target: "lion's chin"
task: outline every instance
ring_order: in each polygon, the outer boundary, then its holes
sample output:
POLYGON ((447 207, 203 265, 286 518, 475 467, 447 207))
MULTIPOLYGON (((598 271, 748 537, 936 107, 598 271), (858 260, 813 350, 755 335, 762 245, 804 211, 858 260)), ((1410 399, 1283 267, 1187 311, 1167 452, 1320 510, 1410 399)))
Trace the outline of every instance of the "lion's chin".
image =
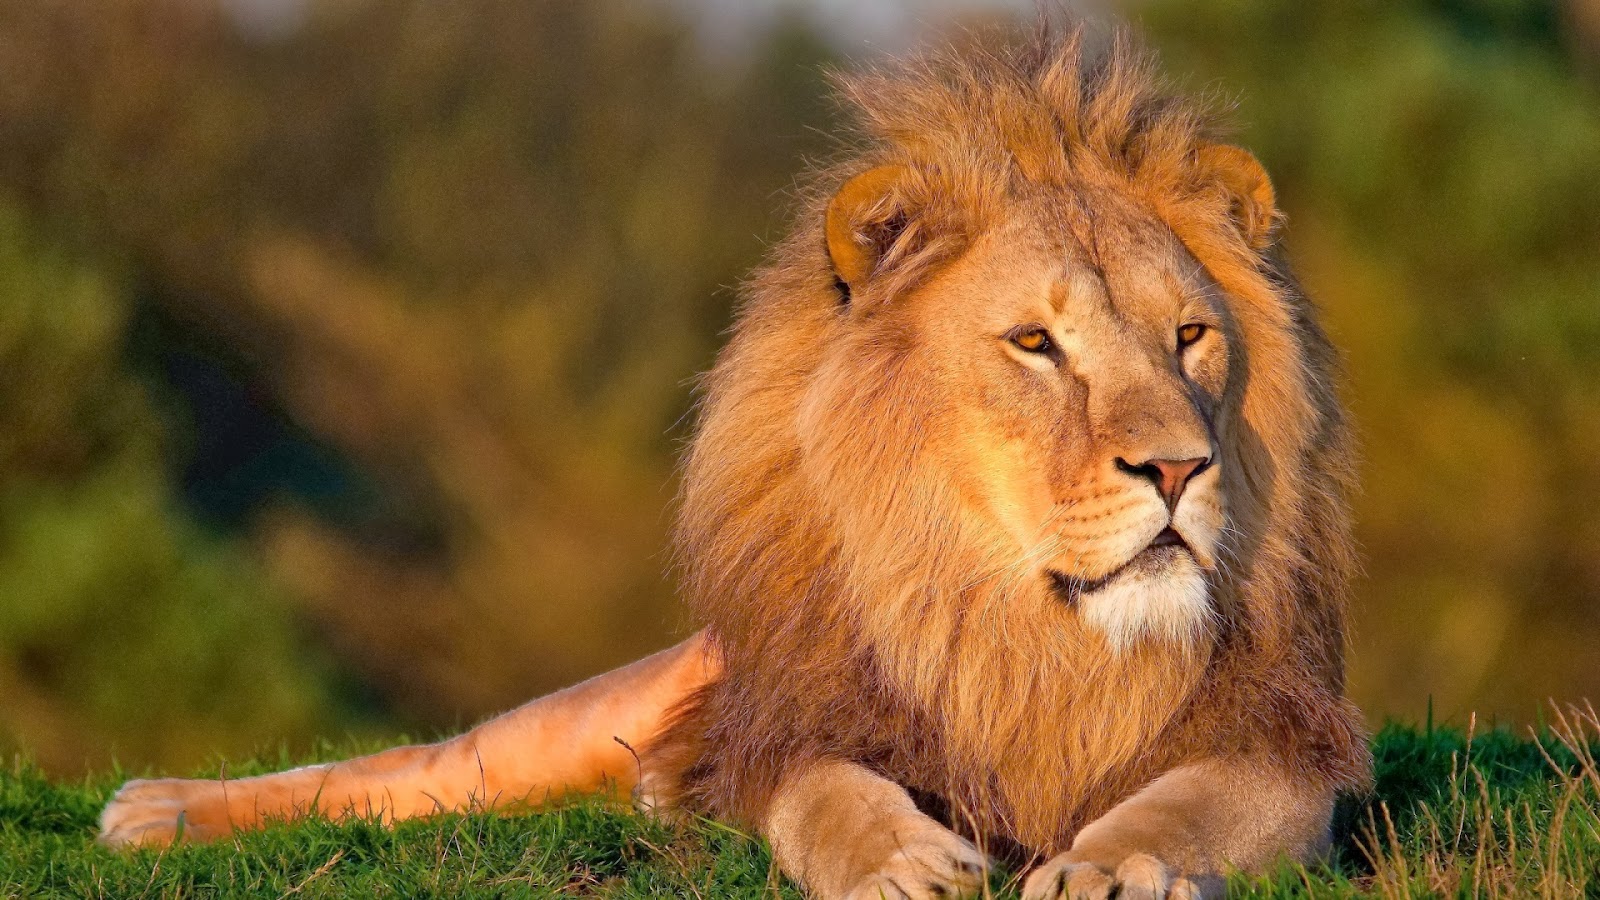
POLYGON ((1191 645, 1208 631, 1213 613, 1206 578, 1194 555, 1184 546, 1150 546, 1107 577, 1093 583, 1073 583, 1056 573, 1050 574, 1058 589, 1066 592, 1085 622, 1099 629, 1111 645, 1120 651, 1145 640, 1191 645))

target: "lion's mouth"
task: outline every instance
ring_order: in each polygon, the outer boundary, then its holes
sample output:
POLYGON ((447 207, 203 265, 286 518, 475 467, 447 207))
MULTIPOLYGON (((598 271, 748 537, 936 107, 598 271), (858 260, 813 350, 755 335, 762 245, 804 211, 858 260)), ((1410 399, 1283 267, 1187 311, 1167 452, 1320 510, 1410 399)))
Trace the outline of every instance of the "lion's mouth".
POLYGON ((1178 532, 1169 525, 1161 531, 1142 552, 1159 547, 1177 546, 1189 550, 1188 544, 1178 532))
POLYGON ((1126 575, 1137 574, 1153 575, 1167 569, 1182 555, 1194 556, 1192 549, 1180 534, 1170 526, 1165 528, 1148 544, 1123 564, 1097 579, 1087 579, 1052 569, 1046 571, 1051 588, 1058 598, 1068 605, 1075 605, 1081 597, 1097 592, 1126 575))

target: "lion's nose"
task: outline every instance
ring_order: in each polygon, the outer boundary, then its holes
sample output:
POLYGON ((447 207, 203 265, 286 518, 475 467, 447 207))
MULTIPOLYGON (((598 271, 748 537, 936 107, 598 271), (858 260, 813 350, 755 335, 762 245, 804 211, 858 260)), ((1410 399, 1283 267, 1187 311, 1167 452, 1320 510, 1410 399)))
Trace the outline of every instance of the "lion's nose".
POLYGON ((1169 511, 1175 510, 1185 488, 1194 477, 1211 465, 1210 457, 1199 457, 1180 460, 1152 459, 1136 464, 1119 457, 1115 461, 1118 468, 1126 473, 1146 479, 1155 486, 1165 501, 1169 511))

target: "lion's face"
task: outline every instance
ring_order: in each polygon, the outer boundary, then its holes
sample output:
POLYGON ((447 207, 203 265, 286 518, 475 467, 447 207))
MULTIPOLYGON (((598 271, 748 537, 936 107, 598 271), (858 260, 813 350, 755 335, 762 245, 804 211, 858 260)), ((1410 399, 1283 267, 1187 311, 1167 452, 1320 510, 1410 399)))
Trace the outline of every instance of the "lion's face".
MULTIPOLYGON (((1223 551, 1225 478, 1215 425, 1229 370, 1228 317, 1215 284, 1165 225, 1114 192, 1090 196, 1047 196, 1023 204, 910 294, 854 316, 855 339, 842 343, 856 379, 882 377, 866 391, 903 412, 878 411, 880 420, 859 431, 863 441, 881 442, 882 430, 909 429, 904 445, 920 448, 920 467, 959 505, 965 542, 992 541, 993 551, 973 558, 1044 587, 1053 599, 1099 629, 1114 646, 1125 646, 1146 636, 1185 642, 1202 633, 1209 618, 1208 578, 1223 551), (1094 208, 1092 222, 1061 211, 1094 208), (904 416, 905 409, 927 409, 927 416, 904 416), (973 522, 984 523, 988 535, 974 534, 973 522), (862 355, 884 357, 862 366, 862 355)), ((818 398, 821 406, 874 414, 848 402, 818 398)), ((859 381, 846 389, 859 396, 864 387, 859 381)))

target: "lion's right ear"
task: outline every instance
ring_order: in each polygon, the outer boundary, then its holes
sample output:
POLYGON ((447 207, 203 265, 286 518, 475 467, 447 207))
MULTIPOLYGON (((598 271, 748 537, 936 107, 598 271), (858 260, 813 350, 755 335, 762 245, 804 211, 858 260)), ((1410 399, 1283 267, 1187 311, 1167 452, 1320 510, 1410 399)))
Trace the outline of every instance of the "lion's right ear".
POLYGON ((904 206, 897 194, 897 188, 907 173, 902 166, 886 165, 871 169, 852 178, 840 188, 828 205, 826 216, 826 242, 831 263, 845 301, 849 300, 852 289, 858 287, 873 274, 905 229, 907 222, 904 206))

